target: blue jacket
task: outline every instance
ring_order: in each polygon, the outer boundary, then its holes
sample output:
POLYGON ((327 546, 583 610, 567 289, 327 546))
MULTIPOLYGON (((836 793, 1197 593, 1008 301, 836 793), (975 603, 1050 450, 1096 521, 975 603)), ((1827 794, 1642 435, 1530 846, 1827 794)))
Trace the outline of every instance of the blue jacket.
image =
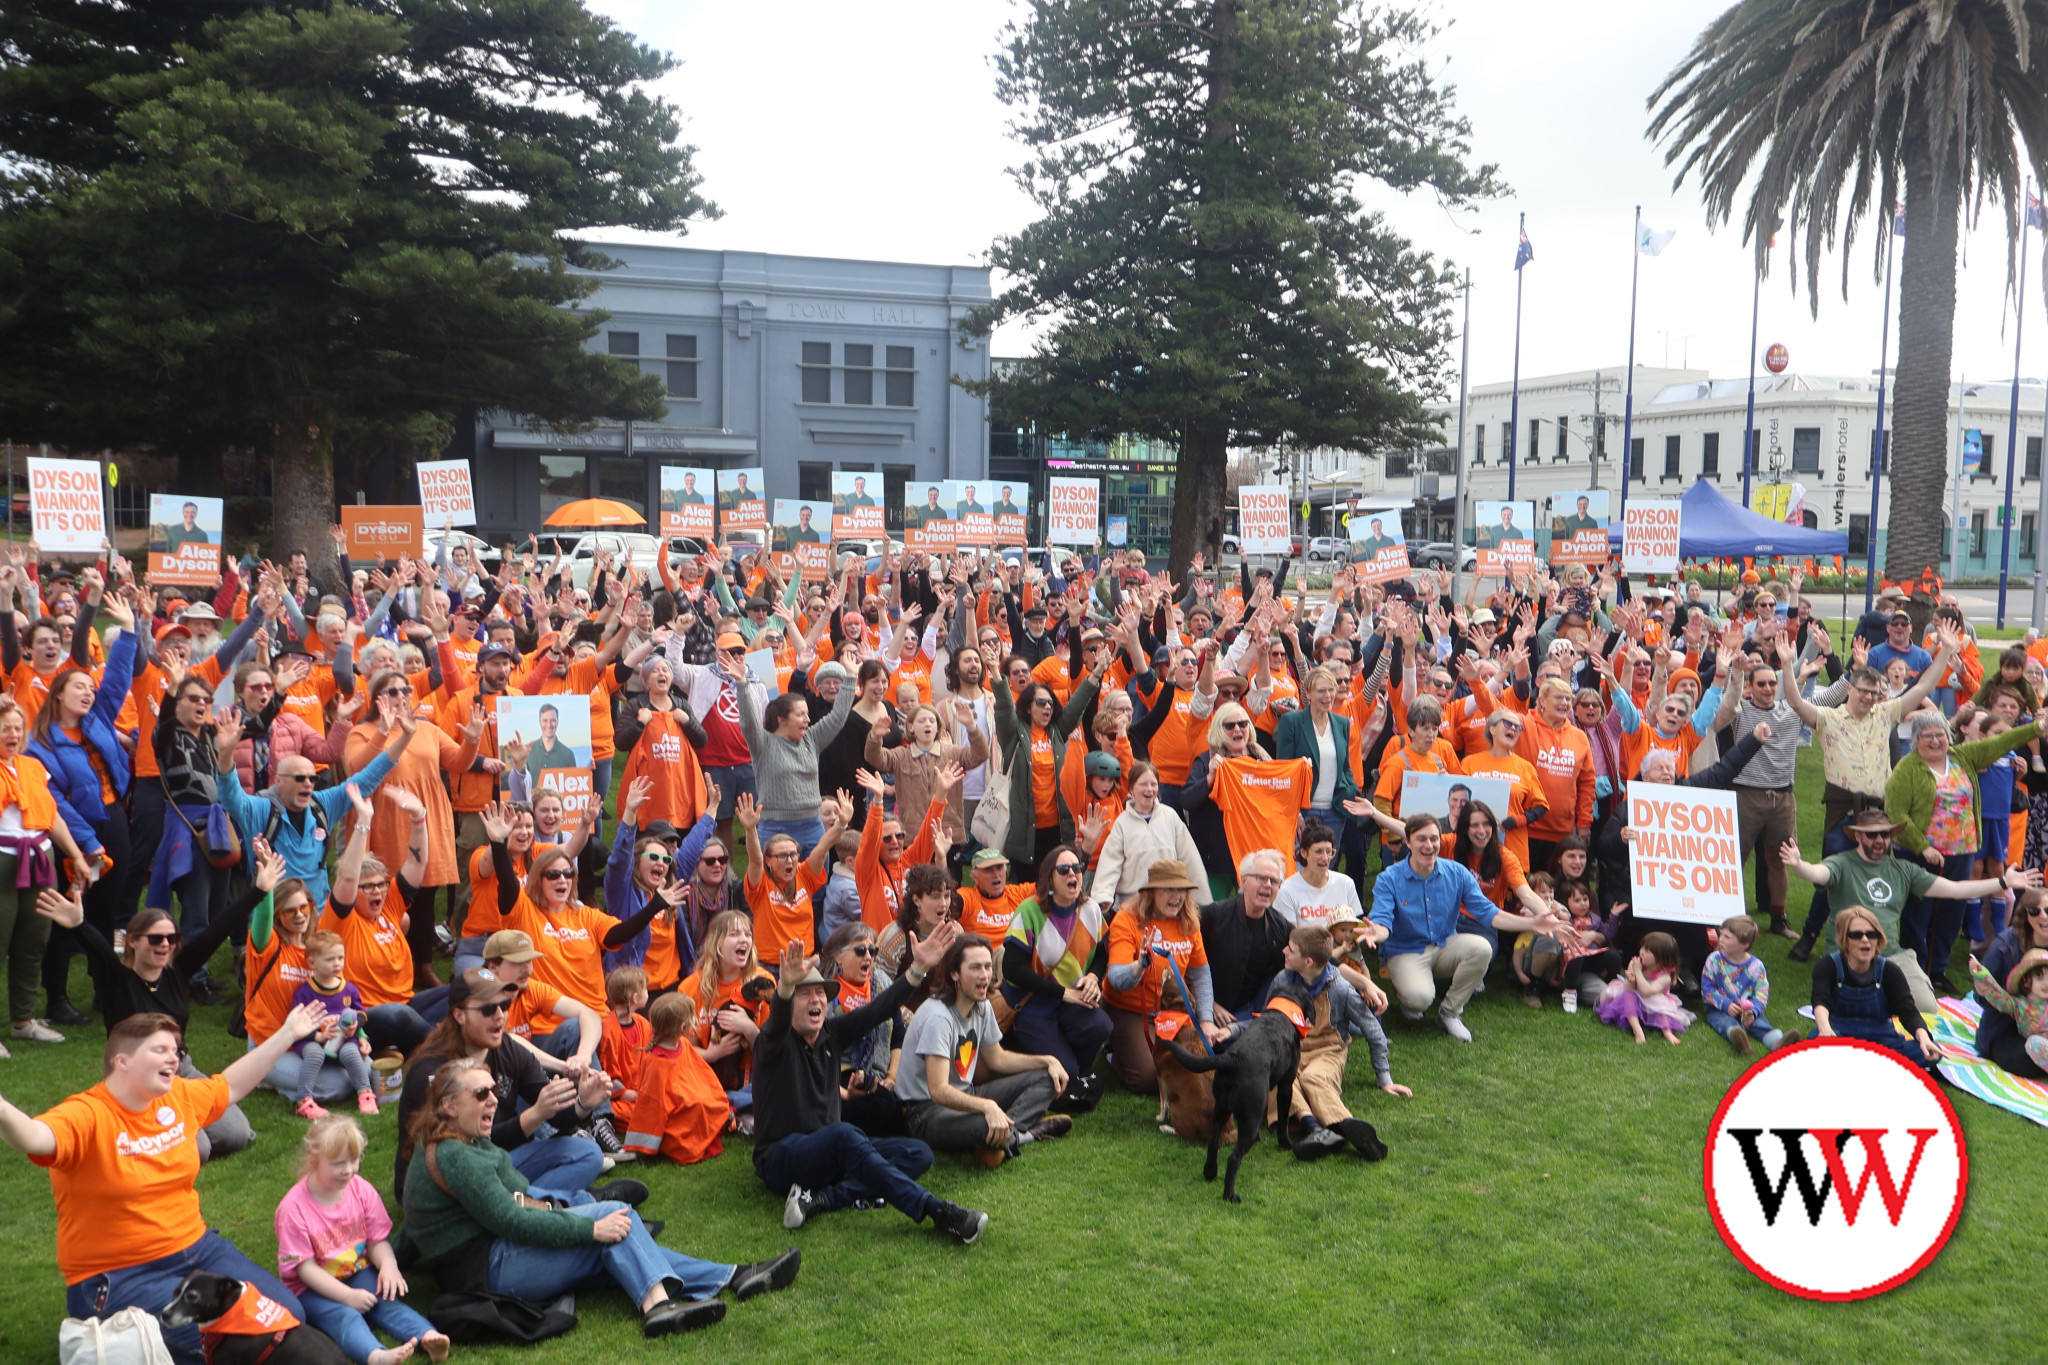
MULTIPOLYGON (((252 796, 230 772, 219 783, 222 803, 239 831, 243 842, 245 871, 253 871, 253 837, 264 834, 274 812, 281 815, 275 835, 274 850, 284 858, 288 875, 303 880, 316 911, 325 904, 330 887, 326 861, 331 842, 339 849, 339 835, 330 842, 328 832, 338 829, 351 807, 344 783, 314 793, 312 799, 326 815, 325 829, 310 808, 294 816, 285 814, 273 800, 274 787, 252 796)), ((346 780, 368 799, 396 764, 381 750, 367 765, 346 780)))
POLYGON ((1382 870, 1375 882, 1370 920, 1391 930, 1378 952, 1382 960, 1421 952, 1427 947, 1444 945, 1457 930, 1458 911, 1463 908, 1482 924, 1490 924, 1500 910, 1487 899, 1476 875, 1461 863, 1439 856, 1427 878, 1417 877, 1409 859, 1382 870))
POLYGON ((128 751, 121 745, 115 721, 129 694, 137 655, 137 635, 124 629, 111 652, 91 710, 81 720, 83 745, 53 727, 49 744, 33 738, 26 749, 49 769, 51 790, 61 814, 81 850, 90 855, 102 849, 97 830, 107 819, 100 778, 84 745, 90 744, 105 767, 118 798, 126 795, 132 777, 128 751))
MULTIPOLYGON (((1283 714, 1275 731, 1276 759, 1308 758, 1314 779, 1310 791, 1320 785, 1319 747, 1311 714, 1306 707, 1283 714)), ((1353 780, 1349 760, 1350 721, 1334 712, 1328 717, 1338 769, 1331 806, 1341 811, 1346 800, 1357 799, 1360 795, 1353 780)))

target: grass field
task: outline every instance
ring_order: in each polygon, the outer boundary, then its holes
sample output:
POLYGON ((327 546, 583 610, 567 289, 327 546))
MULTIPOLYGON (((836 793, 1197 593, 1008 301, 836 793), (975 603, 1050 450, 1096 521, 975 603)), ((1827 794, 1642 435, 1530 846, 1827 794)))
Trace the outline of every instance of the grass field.
MULTIPOLYGON (((1015 1361, 1426 1359, 1441 1361, 2023 1361, 2042 1357, 2039 1267, 2048 1261, 2048 1197, 2034 1163, 2048 1157, 2048 1131, 1950 1092, 1970 1143, 1972 1188, 1960 1226, 1943 1254, 1913 1282, 1875 1301, 1814 1305, 1770 1288, 1740 1267, 1715 1234, 1701 1192, 1702 1143, 1717 1101, 1746 1065, 1699 1025, 1678 1047, 1636 1044, 1585 1014, 1529 1010, 1498 978, 1467 1014, 1477 1042, 1459 1046, 1434 1027, 1390 1022, 1394 1073, 1417 1092, 1406 1102, 1379 1094, 1361 1060, 1352 1065, 1351 1105, 1377 1125, 1392 1154, 1376 1166, 1343 1154, 1301 1165, 1264 1139, 1246 1162, 1238 1207, 1200 1180, 1201 1151, 1155 1131, 1153 1100, 1116 1091, 1067 1138, 992 1173, 968 1158, 942 1157, 927 1181, 942 1196, 990 1211, 988 1235, 966 1250, 890 1212, 832 1214, 793 1235, 780 1229, 779 1204, 755 1180, 745 1138, 697 1168, 635 1166, 654 1190, 644 1214, 670 1221, 663 1241, 697 1255, 745 1262, 799 1243, 806 1263, 794 1289, 740 1306, 709 1332, 649 1344, 620 1293, 583 1295, 579 1328, 547 1353, 608 1361, 982 1358, 1015 1361)), ((13 1249, 0 1299, 0 1362, 47 1362, 64 1306, 54 1255, 54 1211, 44 1174, 10 1152, 0 1157, 0 1238, 13 1249)), ((208 1220, 261 1263, 273 1258, 272 1210, 296 1174, 299 1122, 277 1095, 257 1094, 245 1106, 261 1136, 253 1149, 205 1169, 199 1183, 208 1220)), ((62 1046, 20 1045, 0 1069, 0 1092, 33 1113, 89 1082, 103 1033, 91 1026, 62 1046)), ((1789 1026, 1808 995, 1808 972, 1785 960, 1785 940, 1764 938, 1776 1022, 1789 1026)), ((197 1012, 190 1044, 202 1066, 221 1066, 240 1050, 216 1008, 197 1012)), ((1802 754, 1800 787, 1806 847, 1818 847, 1818 758, 1802 754)), ((395 1119, 373 1119, 365 1175, 386 1187, 395 1119)), ((542 1358, 508 1348, 459 1352, 458 1360, 507 1361, 542 1358)))

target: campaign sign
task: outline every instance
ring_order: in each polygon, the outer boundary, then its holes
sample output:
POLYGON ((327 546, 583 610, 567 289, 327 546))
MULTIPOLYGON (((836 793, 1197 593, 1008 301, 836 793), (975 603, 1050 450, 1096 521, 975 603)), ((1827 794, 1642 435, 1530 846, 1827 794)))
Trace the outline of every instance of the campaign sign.
POLYGON ((477 522, 470 465, 467 459, 421 462, 416 467, 420 490, 422 516, 425 525, 441 528, 449 526, 473 526, 477 522))
POLYGON ((995 528, 994 545, 1024 547, 1027 543, 1027 516, 1029 509, 1028 489, 1022 496, 1014 485, 999 484, 992 510, 995 528))
POLYGON ((1476 570, 1481 573, 1502 574, 1509 570, 1534 570, 1535 554, 1533 537, 1534 505, 1531 501, 1504 502, 1479 500, 1475 504, 1477 529, 1475 541, 1477 553, 1476 570))
POLYGON ((807 580, 823 580, 830 575, 830 542, 821 528, 829 521, 836 521, 837 516, 832 504, 777 498, 771 538, 771 550, 775 553, 778 570, 786 576, 793 573, 807 580))
POLYGON ((224 506, 223 499, 152 493, 147 548, 150 583, 207 586, 220 580, 224 506))
POLYGON ((903 527, 905 548, 933 552, 953 549, 959 543, 953 517, 953 503, 946 498, 948 484, 944 481, 906 481, 904 485, 903 527))
POLYGON ((1551 540, 1549 560, 1552 564, 1605 564, 1610 556, 1607 528, 1610 512, 1610 491, 1601 489, 1565 491, 1554 495, 1551 502, 1551 540))
POLYGON ((708 541, 714 537, 714 474, 710 469, 665 465, 660 468, 659 522, 661 536, 687 535, 708 541))
POLYGON ((1397 510, 1351 513, 1346 526, 1350 541, 1350 561, 1356 568, 1362 581, 1373 583, 1398 581, 1407 578, 1411 571, 1404 530, 1397 510))
POLYGON ((1502 778, 1404 771, 1395 815, 1402 819, 1424 813, 1436 815, 1442 822, 1443 833, 1453 834, 1466 804, 1474 800, 1484 802, 1497 819, 1508 812, 1512 796, 1512 783, 1502 778))
POLYGON ((1665 785, 1638 779, 1627 787, 1630 842, 1631 905, 1637 918, 1663 919, 1716 926, 1732 916, 1745 913, 1743 871, 1737 820, 1737 795, 1732 791, 1665 785))
POLYGON ((97 553, 108 537, 102 488, 102 474, 99 462, 52 458, 27 457, 33 544, 43 551, 97 553))
POLYGON ((554 694, 542 696, 497 696, 495 706, 498 755, 507 765, 500 784, 506 799, 531 801, 538 792, 552 790, 562 796, 566 814, 574 819, 595 796, 589 699, 579 694, 554 694))
POLYGON ((1054 477, 1048 479, 1048 500, 1046 534, 1047 545, 1093 546, 1099 539, 1102 527, 1099 499, 1099 485, 1097 480, 1054 477))
POLYGON ((1289 554, 1292 550, 1287 487, 1279 485, 1247 485, 1239 489, 1240 548, 1243 554, 1289 554))
POLYGON ((349 559, 374 562, 421 556, 424 552, 424 522, 421 509, 416 506, 356 506, 344 504, 339 508, 349 559))
POLYGON ((1677 572, 1680 555, 1681 500, 1676 499, 1635 499, 1625 508, 1622 559, 1624 574, 1665 574, 1677 572))
POLYGON ((883 503, 883 478, 877 473, 844 473, 835 471, 831 476, 831 540, 883 537, 886 533, 883 503))
POLYGON ((986 497, 986 487, 969 481, 953 480, 946 483, 947 496, 953 507, 959 545, 992 546, 996 543, 995 516, 986 497))
POLYGON ((764 471, 760 468, 717 471, 716 486, 720 526, 721 530, 766 529, 768 525, 764 471))

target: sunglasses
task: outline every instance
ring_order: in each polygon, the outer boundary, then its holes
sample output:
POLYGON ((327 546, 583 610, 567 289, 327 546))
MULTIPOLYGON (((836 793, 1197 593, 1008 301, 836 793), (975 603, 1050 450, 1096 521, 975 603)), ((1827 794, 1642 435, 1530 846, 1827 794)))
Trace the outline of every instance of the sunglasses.
POLYGON ((409 685, 400 684, 386 687, 379 695, 383 697, 394 698, 400 698, 410 696, 413 690, 409 685))
POLYGON ((656 850, 648 850, 643 852, 642 857, 652 861, 664 864, 673 864, 674 860, 669 854, 656 850))
POLYGON ((1247 720, 1231 720, 1223 722, 1223 728, 1228 731, 1240 730, 1249 728, 1250 722, 1247 720))
POLYGON ((315 782, 315 774, 307 774, 281 774, 279 780, 307 783, 315 782))
POLYGON ((468 1006, 470 1010, 481 1015, 508 1014, 512 1003, 508 1000, 488 1004, 472 1004, 468 1006))
POLYGON ((486 1085, 477 1087, 469 1092, 470 1098, 479 1103, 495 1096, 496 1090, 494 1086, 486 1085))
POLYGON ((870 958, 877 955, 878 949, 873 945, 869 944, 851 945, 846 951, 859 957, 870 958))
POLYGON ((724 855, 701 855, 698 861, 702 865, 727 865, 730 857, 724 855))
POLYGON ((1055 703, 1051 698, 1040 697, 1033 700, 1033 707, 1045 707, 1049 709, 1053 707, 1055 703))
POLYGON ((251 682, 245 684, 243 690, 250 692, 265 693, 275 692, 274 684, 267 682, 251 682))
POLYGON ((175 931, 164 933, 151 933, 138 936, 144 942, 152 947, 175 946, 181 942, 181 934, 175 931))
POLYGON ((573 869, 565 867, 559 867, 550 869, 542 874, 542 879, 546 881, 571 880, 575 874, 573 869))
POLYGON ((2041 918, 2048 917, 2048 905, 2029 907, 2025 912, 2026 916, 2030 918, 2041 918))
POLYGON ((1083 869, 1083 865, 1079 863, 1065 863, 1055 865, 1052 869, 1053 875, 1066 876, 1079 876, 1083 869))
POLYGON ((1882 939, 1883 935, 1880 931, 1869 929, 1852 929, 1845 932, 1844 938, 1851 941, 1874 941, 1882 939))

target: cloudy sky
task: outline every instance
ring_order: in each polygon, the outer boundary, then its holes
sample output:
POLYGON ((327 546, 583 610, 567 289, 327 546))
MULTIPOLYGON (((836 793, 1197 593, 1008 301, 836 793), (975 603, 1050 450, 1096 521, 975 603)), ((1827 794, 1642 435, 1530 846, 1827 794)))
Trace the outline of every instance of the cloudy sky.
MULTIPOLYGON (((1526 213, 1535 258, 1524 280, 1523 373, 1621 365, 1626 357, 1633 212, 1678 236, 1658 259, 1643 258, 1636 349, 1639 364, 1687 363, 1726 378, 1748 370, 1751 264, 1736 226, 1708 232, 1694 182, 1674 190, 1658 149, 1643 136, 1645 98, 1722 5, 1711 0, 1457 0, 1428 7, 1447 26, 1429 50, 1472 124, 1475 158, 1496 163, 1511 193, 1472 212, 1452 216, 1430 200, 1383 195, 1374 200, 1426 248, 1472 269, 1471 359, 1474 384, 1509 377, 1515 305, 1514 247, 1518 214, 1526 213)), ((978 263, 992 239, 1029 221, 1030 207, 1004 173, 1022 154, 1007 132, 1009 113, 995 98, 989 57, 1016 9, 1005 0, 783 0, 761 8, 696 0, 592 0, 593 6, 684 63, 662 88, 684 111, 707 191, 726 215, 687 234, 694 246, 847 257, 978 263)), ((1844 301, 1839 257, 1826 267, 1818 319, 1791 290, 1784 247, 1763 286, 1759 348, 1785 343, 1796 371, 1835 375, 1867 374, 1877 365, 1881 298, 1866 234, 1858 244, 1844 301)), ((1973 379, 2011 375, 2013 336, 2001 219, 1988 212, 1984 228, 1966 238, 1955 352, 1957 373, 1973 379)), ((2048 340, 2038 279, 2028 280, 2032 304, 2022 374, 2048 371, 2048 340)), ((1028 335, 999 332, 996 354, 1025 350, 1028 335)))

